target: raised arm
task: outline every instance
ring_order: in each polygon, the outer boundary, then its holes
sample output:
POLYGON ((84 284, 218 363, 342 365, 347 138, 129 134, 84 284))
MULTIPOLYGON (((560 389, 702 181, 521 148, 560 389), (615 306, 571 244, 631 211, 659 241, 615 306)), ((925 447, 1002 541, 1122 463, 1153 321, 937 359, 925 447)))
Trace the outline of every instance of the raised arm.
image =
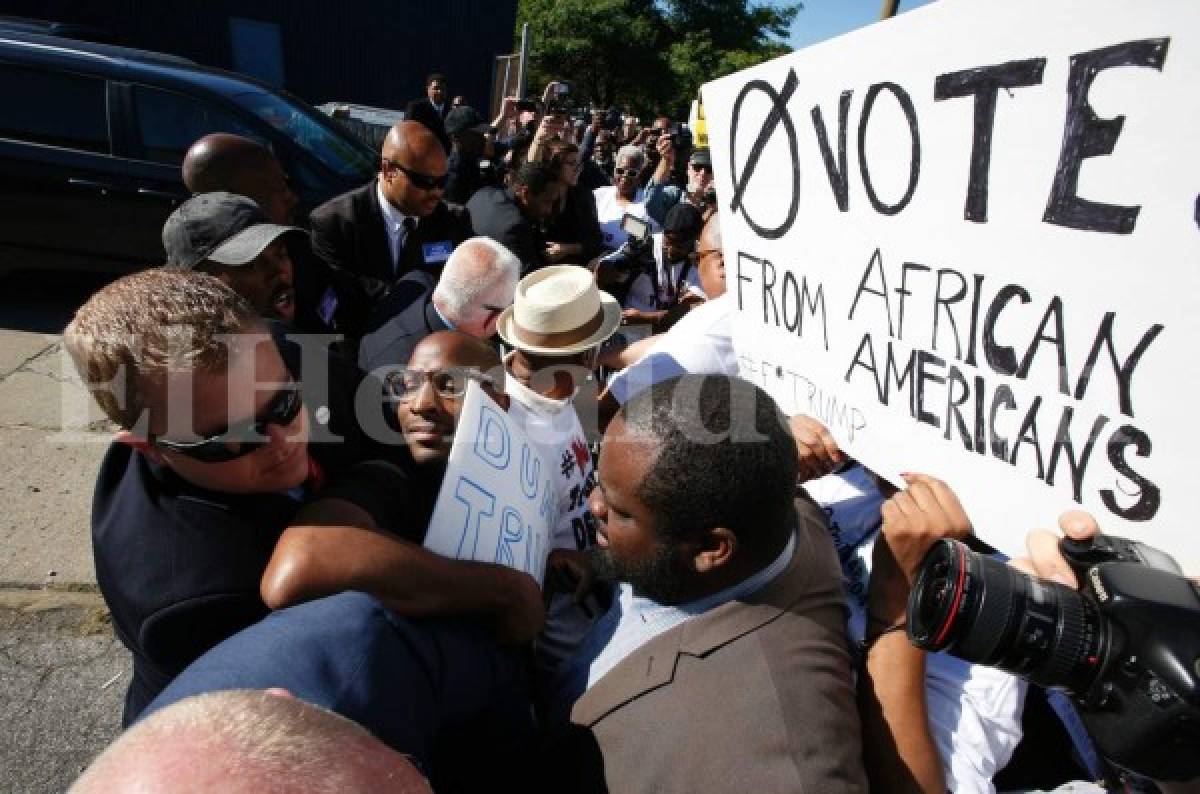
POLYGON ((942 764, 930 729, 925 694, 925 653, 909 644, 905 630, 906 604, 913 580, 927 549, 941 537, 963 538, 971 533, 971 525, 956 496, 945 483, 923 474, 906 475, 908 488, 895 494, 882 507, 883 527, 874 547, 868 601, 864 667, 859 683, 859 709, 863 725, 864 755, 872 790, 944 794, 946 787, 942 764))

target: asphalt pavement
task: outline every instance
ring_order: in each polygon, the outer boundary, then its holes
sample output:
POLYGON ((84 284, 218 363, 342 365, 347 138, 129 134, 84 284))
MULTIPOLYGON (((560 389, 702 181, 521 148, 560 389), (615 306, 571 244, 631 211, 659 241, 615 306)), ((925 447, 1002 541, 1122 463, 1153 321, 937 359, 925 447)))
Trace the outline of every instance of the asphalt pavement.
POLYGON ((0 744, 0 792, 61 792, 118 732, 121 705, 129 674, 129 655, 112 634, 109 618, 96 589, 89 539, 89 515, 92 485, 112 429, 74 376, 58 335, 79 305, 108 279, 96 275, 36 273, 0 277, 0 709, 6 736, 0 744))

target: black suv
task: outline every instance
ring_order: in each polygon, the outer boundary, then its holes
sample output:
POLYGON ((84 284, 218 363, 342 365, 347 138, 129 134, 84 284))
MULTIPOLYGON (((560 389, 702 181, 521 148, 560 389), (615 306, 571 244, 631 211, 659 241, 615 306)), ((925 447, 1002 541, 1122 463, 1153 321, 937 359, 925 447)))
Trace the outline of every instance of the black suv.
POLYGON ((304 102, 250 78, 163 54, 0 29, 0 273, 20 269, 81 269, 125 272, 162 262, 161 227, 172 210, 186 195, 179 168, 188 146, 207 133, 222 131, 247 136, 268 145, 279 158, 305 210, 371 179, 377 167, 377 154, 304 102))

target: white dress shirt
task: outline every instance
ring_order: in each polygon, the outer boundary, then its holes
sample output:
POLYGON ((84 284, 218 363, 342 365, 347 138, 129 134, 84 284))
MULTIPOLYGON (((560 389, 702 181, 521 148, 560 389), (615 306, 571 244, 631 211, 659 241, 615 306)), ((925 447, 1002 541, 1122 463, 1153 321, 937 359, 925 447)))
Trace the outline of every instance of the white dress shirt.
POLYGON ((394 270, 405 244, 408 232, 405 226, 405 220, 410 219, 414 229, 419 220, 418 216, 406 215, 389 202, 382 189, 382 183, 377 181, 377 197, 381 208, 385 226, 388 236, 389 248, 394 270))

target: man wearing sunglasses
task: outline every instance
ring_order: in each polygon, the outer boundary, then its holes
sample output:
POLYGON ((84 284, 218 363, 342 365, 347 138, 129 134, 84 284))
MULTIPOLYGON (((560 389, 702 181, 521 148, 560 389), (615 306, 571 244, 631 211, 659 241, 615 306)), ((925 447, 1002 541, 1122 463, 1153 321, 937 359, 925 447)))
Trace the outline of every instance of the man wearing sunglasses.
POLYGON ((701 210, 705 219, 716 207, 711 153, 708 148, 695 149, 688 161, 686 188, 681 188, 670 180, 676 157, 676 150, 667 143, 660 141, 659 150, 662 159, 646 188, 646 204, 648 213, 661 224, 672 207, 682 203, 689 204, 701 210))
POLYGON ((470 217, 462 206, 448 204, 442 199, 448 173, 447 154, 435 135, 420 122, 403 121, 392 128, 383 142, 379 176, 368 184, 337 197, 312 211, 313 251, 330 265, 356 274, 372 299, 377 302, 404 274, 421 270, 436 279, 453 249, 472 234, 470 217))
MULTIPOLYGON (((279 536, 305 500, 326 482, 343 478, 359 483, 359 495, 370 485, 370 473, 359 473, 358 463, 369 448, 356 433, 351 408, 330 390, 328 403, 306 406, 290 366, 264 323, 245 300, 216 278, 195 271, 159 268, 124 277, 93 295, 64 331, 64 343, 82 379, 88 384, 102 410, 119 428, 98 475, 93 505, 92 534, 97 580, 111 612, 116 633, 134 655, 134 670, 123 715, 127 725, 179 671, 208 648, 264 616, 268 611, 259 594, 260 578, 279 536), (319 428, 339 435, 337 443, 309 443, 319 428)), ((351 493, 343 497, 371 511, 370 501, 351 493)))

